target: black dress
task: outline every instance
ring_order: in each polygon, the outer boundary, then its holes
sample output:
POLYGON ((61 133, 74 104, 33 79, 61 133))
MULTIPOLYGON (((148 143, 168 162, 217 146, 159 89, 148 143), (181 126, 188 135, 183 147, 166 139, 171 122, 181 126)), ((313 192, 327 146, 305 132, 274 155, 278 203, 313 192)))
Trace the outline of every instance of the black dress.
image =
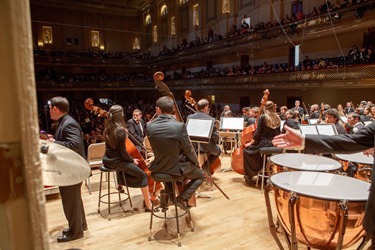
POLYGON ((107 168, 114 169, 118 170, 120 172, 117 175, 118 184, 124 185, 123 175, 120 171, 124 171, 127 184, 130 187, 136 188, 148 186, 147 174, 139 167, 133 163, 134 159, 130 156, 126 150, 125 142, 127 135, 124 128, 120 130, 118 130, 117 135, 116 147, 112 149, 106 141, 106 149, 105 154, 103 159, 103 163, 107 168))
POLYGON ((266 125, 266 120, 264 115, 261 115, 258 120, 257 128, 255 132, 253 137, 254 143, 250 146, 244 150, 244 164, 245 176, 250 179, 258 173, 262 168, 262 161, 261 154, 258 152, 261 147, 272 147, 272 140, 276 135, 280 134, 280 126, 275 128, 271 128, 266 125))

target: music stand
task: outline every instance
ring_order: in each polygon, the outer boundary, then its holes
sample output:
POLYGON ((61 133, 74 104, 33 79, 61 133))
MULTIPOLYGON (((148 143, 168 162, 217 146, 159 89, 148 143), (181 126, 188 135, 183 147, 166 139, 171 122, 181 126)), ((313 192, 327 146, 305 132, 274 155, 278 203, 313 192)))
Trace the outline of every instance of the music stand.
MULTIPOLYGON (((187 127, 187 132, 191 141, 197 143, 198 158, 199 160, 201 155, 200 148, 201 148, 200 144, 203 143, 208 144, 211 138, 212 130, 213 132, 214 120, 212 119, 202 119, 188 118, 186 125, 187 127)), ((209 196, 200 193, 200 192, 196 192, 198 197, 207 198, 213 198, 209 196)), ((210 166, 210 162, 207 162, 208 166, 210 166)))

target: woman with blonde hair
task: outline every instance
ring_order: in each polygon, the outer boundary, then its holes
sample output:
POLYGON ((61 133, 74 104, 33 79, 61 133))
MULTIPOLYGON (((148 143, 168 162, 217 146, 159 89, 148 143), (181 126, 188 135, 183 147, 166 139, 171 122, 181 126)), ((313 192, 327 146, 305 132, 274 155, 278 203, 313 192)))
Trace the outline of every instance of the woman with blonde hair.
MULTIPOLYGON (((128 132, 125 125, 124 115, 122 106, 114 105, 109 110, 109 114, 104 133, 106 148, 103 163, 107 168, 124 171, 127 185, 134 188, 140 187, 144 198, 145 211, 150 212, 151 210, 151 203, 148 190, 148 181, 147 174, 142 169, 137 166, 140 162, 139 159, 135 159, 130 156, 126 149, 126 140, 128 136, 128 132)), ((124 180, 120 178, 118 178, 119 190, 121 190, 124 180)), ((122 175, 118 173, 118 177, 122 175)))
POLYGON ((256 130, 254 134, 253 139, 245 144, 246 149, 244 151, 244 166, 245 174, 244 176, 246 184, 251 185, 255 183, 253 179, 258 173, 262 168, 262 158, 259 149, 263 147, 268 147, 272 146, 272 140, 276 135, 280 134, 280 119, 274 109, 274 103, 271 101, 267 101, 263 109, 264 113, 259 117, 256 130))

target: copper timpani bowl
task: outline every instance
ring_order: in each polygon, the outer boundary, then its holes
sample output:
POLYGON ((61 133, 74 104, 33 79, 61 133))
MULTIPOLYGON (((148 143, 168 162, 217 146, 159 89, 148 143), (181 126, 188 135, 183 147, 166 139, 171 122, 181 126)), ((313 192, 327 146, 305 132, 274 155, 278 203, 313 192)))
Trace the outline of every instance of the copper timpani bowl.
POLYGON ((341 168, 341 164, 337 161, 330 158, 325 157, 316 155, 312 155, 295 153, 286 153, 274 155, 270 157, 270 161, 272 165, 272 169, 273 173, 276 173, 292 171, 298 171, 331 172, 336 172, 341 168))
POLYGON ((344 176, 327 173, 294 171, 276 174, 270 177, 271 185, 273 186, 275 202, 278 218, 288 238, 293 244, 293 234, 296 242, 300 242, 305 245, 313 248, 324 249, 346 248, 356 243, 359 239, 363 238, 365 233, 362 227, 366 202, 368 198, 369 183, 357 179, 344 176), (343 239, 339 237, 344 233, 343 239), (347 213, 347 222, 345 215, 347 213))
POLYGON ((372 165, 374 161, 374 157, 371 155, 365 155, 361 152, 357 153, 349 154, 336 154, 335 157, 340 161, 343 166, 343 170, 346 171, 350 162, 355 164, 359 167, 358 168, 354 174, 354 177, 364 181, 371 182, 372 169, 372 165))

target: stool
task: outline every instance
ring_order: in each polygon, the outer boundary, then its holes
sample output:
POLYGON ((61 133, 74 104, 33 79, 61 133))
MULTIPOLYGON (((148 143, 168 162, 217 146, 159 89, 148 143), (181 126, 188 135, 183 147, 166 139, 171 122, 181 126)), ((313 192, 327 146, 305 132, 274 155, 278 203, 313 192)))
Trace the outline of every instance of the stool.
POLYGON ((265 174, 267 162, 267 160, 269 156, 275 154, 283 152, 281 148, 273 147, 262 147, 259 149, 259 153, 262 155, 263 159, 263 165, 262 170, 259 174, 258 172, 258 179, 256 184, 258 187, 258 182, 260 177, 261 179, 261 193, 263 193, 264 187, 264 179, 269 177, 270 175, 270 171, 268 167, 267 170, 267 177, 265 174))
MULTIPOLYGON (((154 216, 165 220, 164 224, 164 228, 167 228, 166 219, 175 219, 177 227, 178 245, 180 248, 181 244, 181 240, 179 222, 178 218, 188 214, 190 221, 191 227, 191 231, 194 231, 193 223, 191 217, 190 210, 188 209, 182 213, 178 213, 177 202, 177 198, 178 194, 176 188, 176 182, 184 180, 184 176, 173 176, 165 173, 161 173, 151 172, 151 178, 155 181, 153 194, 151 198, 152 202, 151 214, 150 221, 150 233, 148 238, 148 242, 152 240, 152 230, 153 218, 154 216), (158 206, 154 206, 156 198, 155 195, 156 186, 156 182, 163 182, 165 188, 167 183, 172 183, 172 190, 173 200, 175 211, 175 216, 167 216, 167 210, 165 209, 160 210, 161 206, 165 204, 161 204, 158 206)), ((161 200, 165 197, 161 197, 160 201, 161 200)))
MULTIPOLYGON (((108 217, 107 217, 110 222, 111 218, 111 207, 110 209, 111 204, 119 204, 122 209, 122 202, 126 202, 128 199, 130 204, 131 210, 131 212, 133 212, 133 208, 129 190, 126 181, 125 175, 123 171, 120 172, 122 172, 124 181, 125 181, 126 193, 122 193, 128 197, 125 199, 121 199, 121 192, 117 190, 117 192, 112 192, 110 190, 110 175, 111 171, 112 173, 119 172, 115 169, 111 169, 107 168, 104 166, 100 166, 100 179, 99 192, 98 209, 97 211, 100 215, 100 204, 103 203, 108 204, 108 217), (101 194, 102 189, 102 185, 103 173, 107 174, 106 175, 108 185, 107 186, 107 194, 101 194), (110 198, 111 194, 118 194, 119 200, 120 201, 113 201, 111 202, 110 198), (105 201, 104 202, 103 198, 107 195, 108 199, 109 200, 105 201)), ((115 174, 114 177, 115 179, 115 174)))

